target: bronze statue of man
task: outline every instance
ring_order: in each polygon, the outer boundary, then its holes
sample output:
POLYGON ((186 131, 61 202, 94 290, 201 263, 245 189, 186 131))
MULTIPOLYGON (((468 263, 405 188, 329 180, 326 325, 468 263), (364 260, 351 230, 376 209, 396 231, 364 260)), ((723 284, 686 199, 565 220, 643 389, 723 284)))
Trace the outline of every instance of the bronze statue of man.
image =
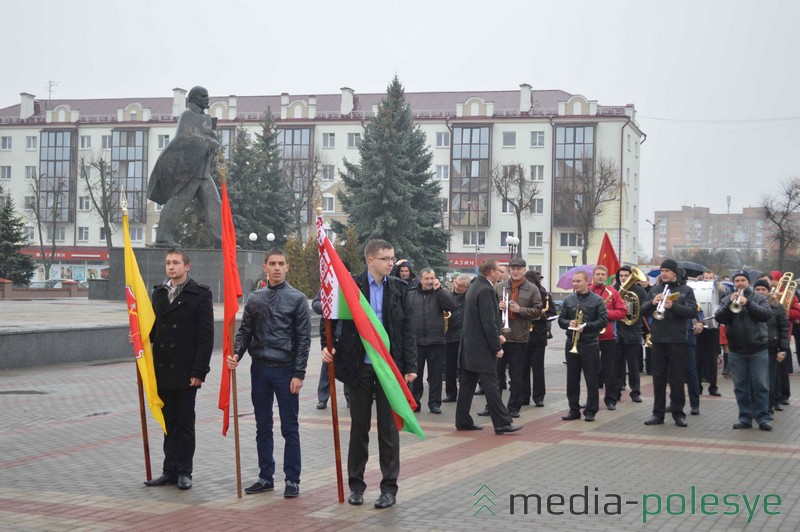
POLYGON ((150 200, 163 205, 157 230, 155 246, 174 248, 174 230, 183 212, 193 199, 197 198, 204 211, 215 248, 221 247, 221 202, 218 190, 211 176, 211 169, 216 160, 219 143, 214 132, 213 119, 204 112, 209 106, 209 93, 204 87, 196 86, 190 90, 187 99, 188 107, 180 116, 174 138, 163 151, 156 163, 148 184, 147 196, 150 200))

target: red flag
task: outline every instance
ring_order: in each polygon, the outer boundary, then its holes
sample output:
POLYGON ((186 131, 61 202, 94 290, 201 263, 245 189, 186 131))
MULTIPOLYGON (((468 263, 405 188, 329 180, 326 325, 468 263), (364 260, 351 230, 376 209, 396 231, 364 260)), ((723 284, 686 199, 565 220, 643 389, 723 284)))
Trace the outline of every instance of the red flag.
POLYGON ((233 353, 232 336, 231 336, 239 306, 238 298, 242 296, 241 284, 238 271, 236 252, 236 236, 225 181, 222 182, 222 242, 224 286, 223 355, 220 389, 218 407, 224 412, 222 433, 224 437, 229 427, 230 421, 229 409, 230 405, 230 372, 226 362, 227 357, 233 353))
POLYGON ((620 264, 608 234, 605 232, 598 259, 596 264, 605 266, 608 270, 609 285, 613 278, 614 274, 619 270, 620 264))

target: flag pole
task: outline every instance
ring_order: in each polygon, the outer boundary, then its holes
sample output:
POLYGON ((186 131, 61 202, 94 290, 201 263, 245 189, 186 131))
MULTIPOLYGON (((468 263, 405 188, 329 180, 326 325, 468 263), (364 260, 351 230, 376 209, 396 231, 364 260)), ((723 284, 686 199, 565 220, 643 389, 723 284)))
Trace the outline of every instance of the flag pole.
MULTIPOLYGON (((241 464, 240 455, 239 421, 238 408, 238 399, 236 373, 236 369, 230 369, 230 377, 233 408, 234 433, 235 447, 236 476, 237 480, 237 498, 243 498, 242 489, 241 464)), ((235 333, 235 319, 230 325, 230 352, 233 353, 235 333)))
MULTIPOLYGON (((149 440, 144 402, 144 394, 142 378, 137 364, 134 364, 137 377, 137 383, 140 411, 140 416, 142 432, 143 449, 146 473, 146 480, 152 480, 151 461, 149 445, 149 440)), ((120 192, 120 203, 123 219, 127 221, 128 216, 126 191, 123 186, 120 192)))
MULTIPOLYGON (((330 390, 332 423, 333 433, 337 482, 338 500, 340 504, 344 504, 344 495, 341 452, 339 429, 337 398, 335 380, 335 369, 333 359, 328 364, 328 374, 330 390)), ((323 313, 323 319, 325 324, 326 344, 328 352, 333 352, 332 329, 330 319, 325 318, 323 313)), ((322 217, 322 207, 317 207, 316 211, 318 216, 322 217)))

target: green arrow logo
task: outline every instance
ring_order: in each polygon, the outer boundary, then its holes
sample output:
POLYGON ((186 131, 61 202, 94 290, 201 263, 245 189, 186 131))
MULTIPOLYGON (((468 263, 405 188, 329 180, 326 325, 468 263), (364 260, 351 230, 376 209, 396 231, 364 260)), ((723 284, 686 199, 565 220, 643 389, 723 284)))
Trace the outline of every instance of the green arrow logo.
POLYGON ((478 507, 478 509, 472 514, 475 516, 485 509, 487 511, 493 516, 497 516, 489 505, 496 506, 496 505, 489 495, 496 496, 495 492, 486 484, 483 484, 473 495, 473 497, 480 495, 477 501, 473 504, 473 508, 478 507))

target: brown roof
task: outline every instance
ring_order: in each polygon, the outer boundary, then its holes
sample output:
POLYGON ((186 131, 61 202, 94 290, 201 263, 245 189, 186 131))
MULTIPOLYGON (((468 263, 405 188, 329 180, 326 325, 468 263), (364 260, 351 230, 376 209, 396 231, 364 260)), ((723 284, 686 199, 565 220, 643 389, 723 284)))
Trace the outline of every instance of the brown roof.
MULTIPOLYGON (((520 91, 500 91, 410 92, 404 93, 416 118, 455 117, 456 104, 463 103, 474 96, 494 104, 495 116, 545 116, 557 114, 558 103, 568 99, 573 95, 561 90, 532 90, 532 108, 530 113, 519 113, 520 91)), ((70 109, 79 111, 81 121, 90 122, 116 122, 117 110, 125 107, 132 103, 137 103, 152 112, 152 121, 171 121, 173 97, 149 98, 131 98, 35 100, 35 115, 24 121, 19 120, 20 104, 0 109, 0 123, 43 123, 47 109, 53 109, 60 105, 67 105, 70 109)), ((237 96, 237 120, 258 120, 265 109, 270 106, 275 116, 280 114, 280 95, 264 95, 260 96, 237 96)), ((317 117, 321 119, 341 119, 340 111, 341 93, 317 95, 317 117)), ((373 105, 380 103, 385 93, 354 94, 354 119, 371 116, 373 105)), ((608 107, 598 105, 598 113, 605 115, 623 115, 625 106, 608 107)), ((310 95, 289 95, 289 101, 300 100, 307 101, 310 95)), ((228 96, 211 97, 211 103, 228 101, 228 96)))

